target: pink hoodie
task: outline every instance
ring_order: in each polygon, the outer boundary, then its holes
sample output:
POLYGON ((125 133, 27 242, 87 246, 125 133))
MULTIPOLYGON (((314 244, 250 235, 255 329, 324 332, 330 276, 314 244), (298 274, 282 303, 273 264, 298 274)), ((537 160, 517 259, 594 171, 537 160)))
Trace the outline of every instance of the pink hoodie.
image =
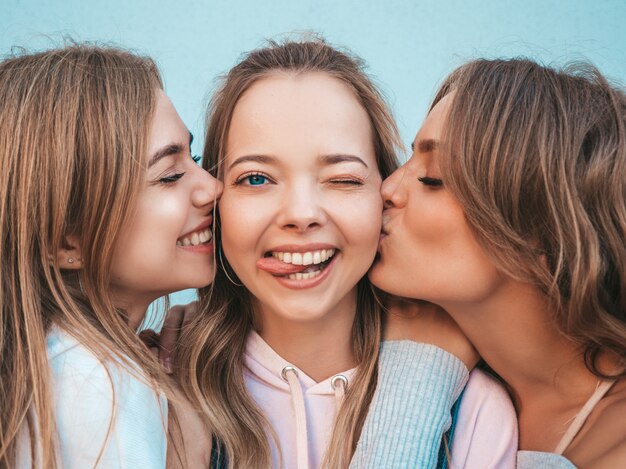
MULTIPOLYGON (((351 381, 356 369, 349 370, 318 383, 278 355, 257 333, 253 331, 248 338, 245 356, 246 367, 245 380, 249 393, 268 419, 277 436, 280 449, 275 446, 270 438, 274 467, 299 468, 319 468, 324 458, 335 417, 343 396, 343 380, 351 381)), ((461 466, 453 463, 453 467, 484 468, 494 467, 494 461, 498 461, 497 468, 515 467, 515 456, 517 449, 515 412, 506 392, 495 380, 478 369, 471 373, 463 396, 452 448, 452 461, 463 462, 461 466)))

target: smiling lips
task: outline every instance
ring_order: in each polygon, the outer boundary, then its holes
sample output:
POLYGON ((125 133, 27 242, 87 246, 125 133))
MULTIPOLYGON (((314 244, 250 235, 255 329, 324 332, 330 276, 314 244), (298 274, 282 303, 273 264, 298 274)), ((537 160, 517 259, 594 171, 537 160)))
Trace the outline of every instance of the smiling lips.
POLYGON ((262 258, 257 261, 257 267, 275 276, 285 276, 290 279, 301 280, 315 277, 320 274, 323 269, 334 255, 336 250, 332 248, 305 252, 289 252, 275 251, 271 252, 269 256, 262 258))
POLYGON ((179 239, 176 244, 179 246, 196 246, 212 241, 212 232, 210 228, 207 228, 187 235, 179 239))

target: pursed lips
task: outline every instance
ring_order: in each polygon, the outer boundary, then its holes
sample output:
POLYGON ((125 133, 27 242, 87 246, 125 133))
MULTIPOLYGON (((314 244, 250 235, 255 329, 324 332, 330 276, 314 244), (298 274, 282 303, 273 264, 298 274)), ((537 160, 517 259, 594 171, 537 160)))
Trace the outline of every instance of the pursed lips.
POLYGON ((386 235, 388 235, 389 234, 388 227, 390 220, 391 222, 391 217, 387 216, 386 217, 383 213, 381 228, 381 234, 386 235))

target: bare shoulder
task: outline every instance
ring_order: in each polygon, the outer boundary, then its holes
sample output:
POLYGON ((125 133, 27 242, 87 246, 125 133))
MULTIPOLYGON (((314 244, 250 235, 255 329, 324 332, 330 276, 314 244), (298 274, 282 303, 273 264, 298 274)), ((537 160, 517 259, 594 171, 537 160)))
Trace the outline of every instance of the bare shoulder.
POLYGON ((622 442, 606 453, 602 455, 592 463, 591 467, 595 469, 613 469, 619 467, 626 467, 626 441, 622 441, 622 442))
POLYGON ((606 468, 626 467, 626 417, 626 379, 621 379, 603 400, 599 403, 568 452, 568 457, 580 467, 606 468))

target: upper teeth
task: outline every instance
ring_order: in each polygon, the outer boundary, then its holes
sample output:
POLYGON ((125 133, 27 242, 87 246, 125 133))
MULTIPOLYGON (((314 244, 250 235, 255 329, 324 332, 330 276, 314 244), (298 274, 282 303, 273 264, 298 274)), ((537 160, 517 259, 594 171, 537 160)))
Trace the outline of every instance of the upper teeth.
POLYGON ((307 252, 272 252, 272 256, 280 260, 285 263, 289 263, 295 265, 304 265, 319 264, 326 261, 334 255, 336 249, 324 249, 320 250, 307 252))
POLYGON ((179 239, 176 244, 179 246, 196 246, 211 240, 212 238, 212 231, 208 228, 201 231, 195 232, 184 237, 179 239))

